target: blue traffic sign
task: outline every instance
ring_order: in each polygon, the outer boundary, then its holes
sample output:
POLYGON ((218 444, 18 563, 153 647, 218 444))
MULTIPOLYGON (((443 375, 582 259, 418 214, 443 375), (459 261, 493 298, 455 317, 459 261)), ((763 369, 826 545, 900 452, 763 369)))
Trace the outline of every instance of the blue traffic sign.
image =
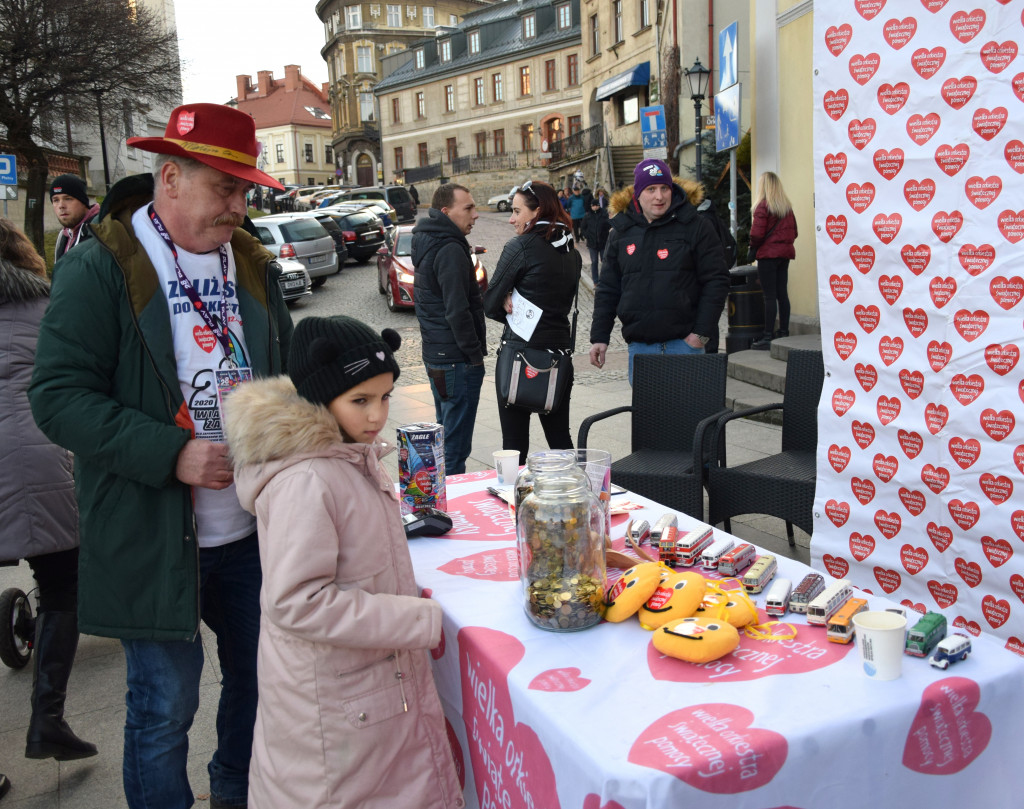
POLYGON ((665 130, 653 132, 642 132, 642 147, 644 150, 658 148, 667 148, 667 134, 665 130))
POLYGON ((0 185, 17 185, 17 180, 16 157, 13 155, 0 154, 0 185))
POLYGON ((719 92, 714 99, 716 131, 716 144, 717 152, 737 147, 739 140, 740 94, 740 84, 735 84, 725 90, 719 92))
POLYGON ((719 32, 719 93, 738 82, 737 49, 738 22, 734 22, 719 32))
POLYGON ((666 130, 665 110, 664 105, 655 105, 640 108, 641 131, 644 133, 666 130))

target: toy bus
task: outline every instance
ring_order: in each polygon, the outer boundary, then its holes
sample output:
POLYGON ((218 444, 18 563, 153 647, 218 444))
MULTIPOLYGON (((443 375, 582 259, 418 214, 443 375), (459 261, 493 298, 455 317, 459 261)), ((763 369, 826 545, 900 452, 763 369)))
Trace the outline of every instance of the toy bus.
POLYGON ((629 536, 631 543, 640 546, 646 541, 651 541, 651 531, 649 523, 645 520, 640 520, 635 522, 631 521, 629 527, 629 536))
POLYGON ((929 660, 930 665, 945 670, 952 663, 965 660, 971 651, 971 642, 968 637, 957 633, 946 637, 937 644, 934 654, 929 660))
POLYGON ((825 626, 834 613, 849 599, 852 593, 852 585, 847 579, 841 579, 830 585, 809 603, 807 609, 807 620, 809 624, 825 626))
POLYGON ((846 644, 852 640, 854 633, 853 617, 860 612, 867 610, 868 606, 867 600, 853 597, 845 601, 828 621, 827 626, 827 641, 846 644))
POLYGON ((795 613, 803 614, 807 612, 807 608, 810 602, 825 589, 825 581, 823 575, 816 573, 809 573, 800 581, 792 592, 788 608, 795 613))
POLYGON ((675 542, 675 557, 677 566, 690 567, 694 566, 705 550, 714 543, 714 533, 712 528, 701 529, 697 528, 688 532, 675 542))
POLYGON ((758 557, 742 579, 742 583, 748 593, 760 593, 777 572, 778 565, 775 555, 765 554, 758 557))
POLYGON ((927 657, 935 647, 947 635, 947 622, 945 616, 940 613, 928 612, 920 618, 908 632, 905 645, 905 654, 917 657, 927 657))
POLYGON ((720 561, 724 555, 734 548, 735 543, 732 538, 724 538, 715 542, 704 550, 701 556, 701 564, 704 569, 709 570, 716 570, 720 561))
POLYGON ((784 578, 780 578, 773 583, 766 594, 766 602, 765 610, 769 615, 776 616, 784 616, 789 607, 792 589, 792 584, 791 580, 784 578))
POLYGON ((652 546, 661 544, 667 529, 672 528, 677 528, 678 523, 677 516, 673 513, 665 513, 658 521, 651 530, 651 542, 652 546))
POLYGON ((723 555, 718 564, 718 569, 721 574, 728 576, 737 576, 753 564, 758 555, 755 547, 749 543, 742 543, 723 555))

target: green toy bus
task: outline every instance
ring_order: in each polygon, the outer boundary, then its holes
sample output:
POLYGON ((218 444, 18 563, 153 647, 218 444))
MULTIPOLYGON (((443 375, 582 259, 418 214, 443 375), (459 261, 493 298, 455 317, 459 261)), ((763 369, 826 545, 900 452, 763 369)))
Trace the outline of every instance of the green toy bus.
POLYGON ((905 647, 905 653, 912 656, 925 657, 929 655, 933 649, 947 635, 947 622, 945 616, 939 613, 929 612, 921 617, 907 633, 905 647))

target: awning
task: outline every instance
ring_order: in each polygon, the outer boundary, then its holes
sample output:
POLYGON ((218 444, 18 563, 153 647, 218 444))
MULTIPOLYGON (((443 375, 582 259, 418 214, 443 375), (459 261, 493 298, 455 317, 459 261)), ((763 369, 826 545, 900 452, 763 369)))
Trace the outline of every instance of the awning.
POLYGON ((644 62, 603 82, 598 88, 595 97, 597 101, 603 101, 633 86, 642 86, 650 84, 650 62, 644 62))

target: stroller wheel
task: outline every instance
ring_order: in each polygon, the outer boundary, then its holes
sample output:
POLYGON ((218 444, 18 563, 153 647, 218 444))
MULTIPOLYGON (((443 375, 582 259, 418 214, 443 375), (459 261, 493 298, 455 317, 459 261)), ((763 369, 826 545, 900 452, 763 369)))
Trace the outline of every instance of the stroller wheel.
POLYGON ((26 666, 31 657, 35 631, 35 619, 29 597, 18 588, 10 588, 0 593, 0 660, 10 668, 19 669, 26 666))

